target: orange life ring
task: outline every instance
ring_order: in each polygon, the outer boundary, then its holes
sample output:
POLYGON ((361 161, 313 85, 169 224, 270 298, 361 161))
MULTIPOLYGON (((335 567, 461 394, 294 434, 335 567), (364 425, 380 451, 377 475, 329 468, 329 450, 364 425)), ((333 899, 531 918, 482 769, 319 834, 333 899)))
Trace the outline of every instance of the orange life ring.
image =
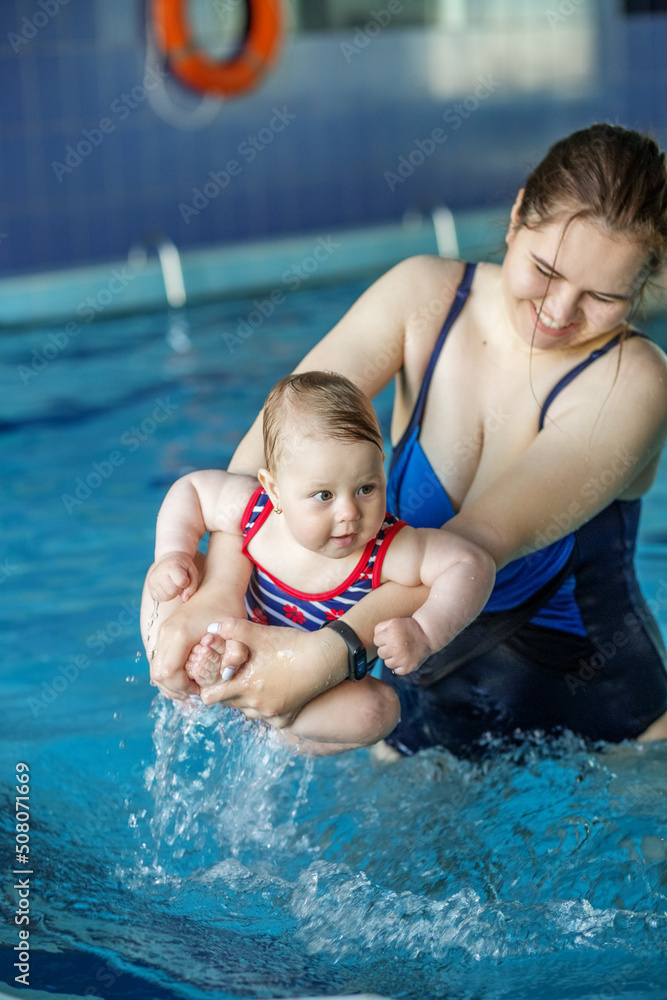
POLYGON ((276 55, 282 35, 282 21, 279 0, 246 0, 248 19, 247 31, 241 49, 225 62, 215 62, 204 52, 198 49, 192 37, 188 20, 187 0, 152 0, 153 23, 157 42, 167 59, 169 68, 180 81, 200 93, 224 95, 237 94, 256 86, 276 55))

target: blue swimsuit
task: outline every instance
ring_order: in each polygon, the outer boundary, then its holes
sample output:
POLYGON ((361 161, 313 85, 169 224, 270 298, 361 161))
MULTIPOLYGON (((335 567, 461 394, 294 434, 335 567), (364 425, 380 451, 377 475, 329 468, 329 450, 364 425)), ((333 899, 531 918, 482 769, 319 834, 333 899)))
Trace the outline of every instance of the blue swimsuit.
MULTIPOLYGON (((382 678, 395 688, 401 701, 401 721, 387 741, 405 754, 438 744, 461 756, 477 756, 488 737, 512 740, 520 732, 539 730, 550 734, 569 729, 593 741, 618 741, 638 736, 667 709, 667 657, 659 629, 638 587, 633 561, 641 501, 615 501, 578 530, 525 557, 513 561, 500 570, 484 612, 448 646, 411 675, 398 679, 385 669, 382 678)), ((388 482, 388 508, 414 526, 440 527, 456 513, 419 443, 420 428, 432 375, 449 330, 466 304, 476 265, 468 264, 434 348, 410 422, 393 453, 388 482)), ((546 413, 556 395, 590 364, 619 343, 617 336, 566 374, 549 393, 540 413, 539 430, 543 428, 546 413)))

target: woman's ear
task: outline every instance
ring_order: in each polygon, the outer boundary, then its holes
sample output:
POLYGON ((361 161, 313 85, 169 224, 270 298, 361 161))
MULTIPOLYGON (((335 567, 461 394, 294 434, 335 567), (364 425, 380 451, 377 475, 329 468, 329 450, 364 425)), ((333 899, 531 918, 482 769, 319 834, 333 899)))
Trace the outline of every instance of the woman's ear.
POLYGON ((279 494, 275 478, 267 468, 263 468, 258 471, 257 477, 262 487, 272 501, 274 508, 280 508, 279 498, 279 494))
POLYGON ((510 224, 506 234, 505 240, 508 247, 519 226, 519 214, 523 201, 525 189, 523 188, 519 190, 519 191, 510 213, 510 224))

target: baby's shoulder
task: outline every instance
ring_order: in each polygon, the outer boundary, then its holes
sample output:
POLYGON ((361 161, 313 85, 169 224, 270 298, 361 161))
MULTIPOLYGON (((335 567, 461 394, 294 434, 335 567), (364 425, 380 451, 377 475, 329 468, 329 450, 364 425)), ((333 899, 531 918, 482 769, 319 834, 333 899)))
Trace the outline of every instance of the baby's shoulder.
POLYGON ((418 530, 404 523, 392 536, 386 550, 382 565, 381 582, 392 582, 399 583, 405 586, 415 586, 419 584, 420 576, 419 572, 422 560, 423 550, 423 539, 418 530))

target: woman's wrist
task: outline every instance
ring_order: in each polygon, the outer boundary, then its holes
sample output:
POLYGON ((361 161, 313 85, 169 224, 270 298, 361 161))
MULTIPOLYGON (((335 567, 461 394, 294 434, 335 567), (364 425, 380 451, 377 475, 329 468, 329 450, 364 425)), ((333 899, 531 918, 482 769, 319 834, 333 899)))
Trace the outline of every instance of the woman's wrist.
POLYGON ((348 648, 344 640, 330 629, 325 627, 309 634, 308 643, 313 642, 313 653, 312 662, 319 675, 317 694, 330 689, 348 678, 349 674, 348 653, 348 648))
POLYGON ((353 680, 361 680, 369 671, 369 666, 373 658, 369 655, 365 645, 351 626, 341 618, 326 622, 326 627, 339 636, 345 644, 347 650, 348 664, 348 679, 353 680))

